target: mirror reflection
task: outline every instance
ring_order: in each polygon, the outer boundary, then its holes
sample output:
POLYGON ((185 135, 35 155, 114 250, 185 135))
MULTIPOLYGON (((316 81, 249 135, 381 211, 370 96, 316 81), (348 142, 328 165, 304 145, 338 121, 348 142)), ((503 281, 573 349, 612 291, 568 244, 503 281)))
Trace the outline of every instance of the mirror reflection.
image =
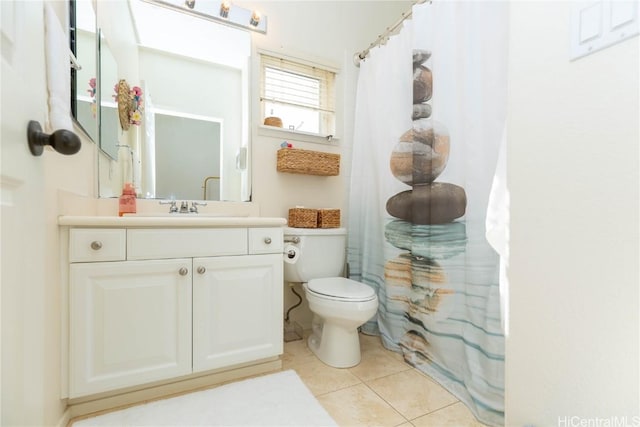
POLYGON ((100 102, 99 115, 99 145, 103 152, 113 159, 118 159, 119 139, 118 141, 119 124, 117 106, 114 97, 115 93, 114 88, 118 80, 117 64, 101 30, 98 30, 99 36, 99 68, 100 72, 98 80, 99 89, 98 90, 100 102))
MULTIPOLYGON (((127 8, 116 9, 118 2, 99 2, 98 24, 104 31, 106 49, 102 48, 101 69, 105 74, 101 86, 101 145, 114 141, 117 169, 123 183, 132 181, 139 197, 165 199, 180 199, 246 201, 250 200, 248 154, 248 98, 250 35, 244 30, 229 27, 138 0, 130 0, 127 8), (141 86, 144 106, 140 124, 124 132, 118 124, 115 107, 115 125, 109 118, 114 83, 123 78, 132 86, 141 86), (125 42, 121 38, 127 21, 135 28, 136 39, 125 42), (111 54, 115 63, 115 77, 108 72, 111 54), (109 135, 115 128, 115 138, 109 135)), ((99 182, 102 196, 103 190, 113 183, 99 182)))

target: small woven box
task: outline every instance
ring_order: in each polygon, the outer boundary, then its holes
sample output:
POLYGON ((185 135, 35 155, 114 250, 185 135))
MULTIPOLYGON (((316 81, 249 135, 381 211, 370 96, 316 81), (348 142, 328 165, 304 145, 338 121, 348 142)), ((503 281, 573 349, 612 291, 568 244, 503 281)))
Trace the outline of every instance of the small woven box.
POLYGON ((340 209, 318 209, 318 228, 340 228, 340 209))
POLYGON ((318 209, 298 208, 290 208, 288 216, 288 226, 298 228, 318 228, 318 209))

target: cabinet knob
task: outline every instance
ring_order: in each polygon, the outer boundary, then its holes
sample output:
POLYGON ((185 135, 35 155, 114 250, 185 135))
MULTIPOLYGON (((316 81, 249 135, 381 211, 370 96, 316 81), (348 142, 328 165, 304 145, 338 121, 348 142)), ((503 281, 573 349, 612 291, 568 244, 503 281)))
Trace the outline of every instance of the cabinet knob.
POLYGON ((265 237, 264 239, 264 243, 266 244, 270 244, 272 241, 273 240, 269 237, 265 237))
POLYGON ((182 276, 184 276, 188 274, 188 269, 184 267, 183 267, 179 269, 179 274, 182 276))
POLYGON ((93 241, 90 245, 90 247, 94 250, 100 250, 102 247, 102 243, 99 241, 93 241))
POLYGON ((202 266, 200 266, 197 268, 197 272, 200 274, 204 274, 206 272, 206 268, 202 266))

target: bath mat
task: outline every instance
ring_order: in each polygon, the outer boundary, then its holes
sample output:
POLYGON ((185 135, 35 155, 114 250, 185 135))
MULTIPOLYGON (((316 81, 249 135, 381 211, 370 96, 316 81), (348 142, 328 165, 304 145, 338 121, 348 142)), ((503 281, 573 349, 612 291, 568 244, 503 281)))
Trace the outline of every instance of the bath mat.
POLYGON ((286 371, 250 379, 176 397, 157 401, 86 419, 73 423, 73 427, 114 426, 122 427, 127 426, 337 426, 335 422, 312 394, 293 370, 286 371))

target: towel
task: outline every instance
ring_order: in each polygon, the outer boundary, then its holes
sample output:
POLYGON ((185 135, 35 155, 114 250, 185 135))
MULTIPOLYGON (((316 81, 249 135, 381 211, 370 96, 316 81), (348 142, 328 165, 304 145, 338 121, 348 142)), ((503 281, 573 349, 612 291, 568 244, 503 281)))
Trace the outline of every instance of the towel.
POLYGON ((486 237, 488 242, 496 251, 500 257, 499 290, 500 288, 501 324, 506 337, 508 334, 508 282, 507 271, 509 259, 509 223, 510 219, 509 212, 510 197, 507 185, 506 142, 507 144, 506 128, 502 136, 496 168, 489 197, 486 219, 486 237))
POLYGON ((51 5, 46 1, 44 5, 45 15, 45 43, 48 97, 48 104, 49 110, 45 128, 49 133, 59 129, 74 130, 71 118, 70 98, 71 94, 70 73, 70 52, 67 32, 62 27, 51 5))

